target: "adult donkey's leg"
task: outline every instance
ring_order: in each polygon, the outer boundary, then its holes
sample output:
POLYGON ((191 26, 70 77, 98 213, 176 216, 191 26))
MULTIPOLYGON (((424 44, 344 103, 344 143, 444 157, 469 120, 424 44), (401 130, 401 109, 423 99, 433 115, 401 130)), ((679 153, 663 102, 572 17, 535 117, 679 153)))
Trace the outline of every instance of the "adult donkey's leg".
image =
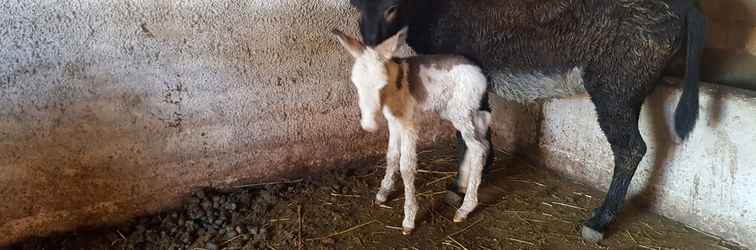
POLYGON ((594 214, 583 224, 582 235, 584 239, 595 242, 600 241, 607 226, 622 209, 627 191, 636 170, 647 150, 646 145, 639 131, 638 123, 642 102, 637 99, 631 100, 622 100, 622 97, 615 96, 614 98, 594 98, 600 126, 604 132, 611 146, 614 156, 614 169, 611 183, 602 206, 594 210, 594 214))
POLYGON ((454 182, 450 188, 452 192, 453 191, 458 195, 462 195, 466 192, 467 186, 469 182, 469 161, 467 158, 469 151, 467 144, 461 131, 458 129, 456 133, 457 137, 457 145, 456 152, 457 150, 458 170, 458 174, 456 177, 454 182))
POLYGON ((481 106, 479 111, 483 111, 488 112, 489 116, 489 120, 485 132, 485 139, 489 146, 487 151, 486 156, 482 170, 482 178, 484 179, 489 176, 492 169, 493 162, 495 157, 494 150, 494 146, 492 142, 492 132, 490 126, 491 121, 492 110, 490 106, 489 99, 486 93, 481 100, 481 106))

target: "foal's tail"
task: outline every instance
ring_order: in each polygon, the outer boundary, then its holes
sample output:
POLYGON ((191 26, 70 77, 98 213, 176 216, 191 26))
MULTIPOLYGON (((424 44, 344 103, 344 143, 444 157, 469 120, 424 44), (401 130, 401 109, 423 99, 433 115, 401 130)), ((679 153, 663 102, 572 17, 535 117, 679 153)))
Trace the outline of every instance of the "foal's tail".
POLYGON ((699 111, 699 81, 701 56, 704 45, 705 25, 705 19, 699 8, 690 2, 685 16, 686 20, 687 46, 686 57, 687 63, 683 88, 683 92, 679 100, 675 113, 675 130, 680 139, 684 141, 693 129, 697 120, 699 111))

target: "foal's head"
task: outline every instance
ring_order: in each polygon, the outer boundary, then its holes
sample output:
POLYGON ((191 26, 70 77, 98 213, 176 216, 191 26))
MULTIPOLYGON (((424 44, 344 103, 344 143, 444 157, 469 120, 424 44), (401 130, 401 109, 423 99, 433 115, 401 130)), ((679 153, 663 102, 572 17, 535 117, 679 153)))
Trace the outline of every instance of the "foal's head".
POLYGON ((367 45, 374 46, 383 41, 400 30, 403 27, 408 25, 409 12, 412 8, 411 4, 412 0, 350 0, 351 4, 359 9, 361 13, 360 22, 360 31, 363 38, 367 45))
POLYGON ((341 44, 355 59, 351 74, 351 81, 357 89, 359 98, 359 105, 361 112, 361 125, 364 130, 371 132, 377 131, 378 126, 375 117, 382 107, 381 98, 381 90, 390 82, 387 66, 391 61, 392 56, 399 46, 403 43, 406 36, 407 29, 405 28, 394 35, 377 46, 366 46, 363 42, 351 37, 336 29, 331 31, 341 44))

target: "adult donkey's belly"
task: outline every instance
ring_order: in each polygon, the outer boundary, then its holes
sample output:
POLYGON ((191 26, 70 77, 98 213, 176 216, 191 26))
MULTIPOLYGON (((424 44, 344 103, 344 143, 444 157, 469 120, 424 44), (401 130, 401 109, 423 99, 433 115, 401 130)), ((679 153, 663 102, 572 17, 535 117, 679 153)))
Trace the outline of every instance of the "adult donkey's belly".
POLYGON ((419 14, 413 22, 414 36, 410 38, 410 44, 420 53, 451 53, 462 54, 478 62, 486 71, 493 90, 499 95, 511 100, 525 102, 543 98, 573 95, 584 92, 583 82, 585 71, 607 51, 631 43, 637 43, 639 48, 649 42, 668 43, 670 48, 673 39, 662 39, 666 36, 655 36, 655 31, 677 18, 663 1, 653 0, 626 0, 622 1, 588 0, 431 0, 430 11, 418 10, 419 14))

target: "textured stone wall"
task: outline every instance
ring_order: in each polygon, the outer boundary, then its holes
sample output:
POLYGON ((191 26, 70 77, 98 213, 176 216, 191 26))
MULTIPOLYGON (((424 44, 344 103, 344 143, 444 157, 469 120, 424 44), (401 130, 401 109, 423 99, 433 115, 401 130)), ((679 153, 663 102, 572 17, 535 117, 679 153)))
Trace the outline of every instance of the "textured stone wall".
MULTIPOLYGON (((0 190, 0 245, 22 237, 117 221, 170 205, 195 186, 228 186, 319 172, 322 166, 377 156, 385 150, 386 130, 371 135, 359 130, 356 92, 347 79, 352 58, 330 37, 329 30, 335 26, 356 35, 357 12, 348 5, 348 0, 186 0, 70 1, 30 0, 0 3, 0 190)), ((450 139, 449 125, 425 120, 423 144, 450 139)))

